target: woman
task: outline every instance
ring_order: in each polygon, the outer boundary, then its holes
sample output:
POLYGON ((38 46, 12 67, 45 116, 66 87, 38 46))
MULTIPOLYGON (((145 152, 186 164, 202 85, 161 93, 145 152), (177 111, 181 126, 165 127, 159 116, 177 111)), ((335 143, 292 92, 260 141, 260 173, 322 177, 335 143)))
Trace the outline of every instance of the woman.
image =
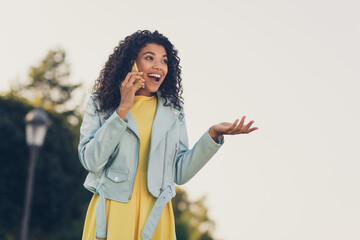
POLYGON ((188 141, 181 97, 182 90, 180 60, 174 47, 167 38, 158 32, 138 31, 121 41, 109 58, 94 87, 94 92, 88 101, 80 131, 79 156, 81 163, 88 172, 84 186, 94 194, 89 206, 84 226, 83 239, 106 239, 110 240, 121 239, 176 239, 171 199, 175 194, 174 184, 184 184, 198 172, 223 144, 223 135, 230 134, 250 133, 258 128, 250 128, 254 121, 244 124, 245 117, 232 123, 222 123, 211 126, 196 143, 192 149, 188 149, 188 141))

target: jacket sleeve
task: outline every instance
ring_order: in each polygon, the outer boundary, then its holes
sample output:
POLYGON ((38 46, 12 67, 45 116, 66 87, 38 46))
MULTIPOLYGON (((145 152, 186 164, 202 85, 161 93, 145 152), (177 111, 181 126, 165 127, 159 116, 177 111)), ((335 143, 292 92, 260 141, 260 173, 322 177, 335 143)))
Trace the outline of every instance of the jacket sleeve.
POLYGON ((193 147, 192 149, 188 149, 188 136, 186 126, 185 118, 183 116, 183 120, 180 120, 179 135, 179 148, 177 154, 177 158, 175 164, 175 183, 180 185, 184 184, 188 181, 205 165, 224 143, 224 137, 220 136, 216 143, 209 134, 209 129, 203 134, 193 147))
POLYGON ((80 161, 83 166, 87 171, 95 173, 99 172, 104 167, 111 155, 115 150, 117 145, 119 142, 122 135, 127 127, 127 123, 119 117, 116 111, 102 124, 101 121, 100 114, 97 110, 98 108, 93 95, 91 95, 86 107, 82 123, 80 129, 80 139, 78 147, 78 153, 80 161))

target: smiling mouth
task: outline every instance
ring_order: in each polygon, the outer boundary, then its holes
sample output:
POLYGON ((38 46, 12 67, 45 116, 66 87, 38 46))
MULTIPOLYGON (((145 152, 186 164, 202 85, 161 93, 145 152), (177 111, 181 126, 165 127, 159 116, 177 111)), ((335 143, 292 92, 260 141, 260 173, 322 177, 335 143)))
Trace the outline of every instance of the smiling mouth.
POLYGON ((151 73, 147 75, 149 78, 156 82, 159 82, 162 76, 159 74, 155 74, 151 73))

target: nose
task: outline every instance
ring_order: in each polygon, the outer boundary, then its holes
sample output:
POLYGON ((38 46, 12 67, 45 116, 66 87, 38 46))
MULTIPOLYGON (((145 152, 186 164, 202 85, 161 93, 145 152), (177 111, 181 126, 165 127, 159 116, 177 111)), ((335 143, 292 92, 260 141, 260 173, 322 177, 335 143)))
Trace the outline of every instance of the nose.
POLYGON ((162 70, 161 66, 154 66, 153 68, 160 71, 162 70))
POLYGON ((153 67, 154 69, 158 70, 162 70, 161 61, 155 61, 153 67))

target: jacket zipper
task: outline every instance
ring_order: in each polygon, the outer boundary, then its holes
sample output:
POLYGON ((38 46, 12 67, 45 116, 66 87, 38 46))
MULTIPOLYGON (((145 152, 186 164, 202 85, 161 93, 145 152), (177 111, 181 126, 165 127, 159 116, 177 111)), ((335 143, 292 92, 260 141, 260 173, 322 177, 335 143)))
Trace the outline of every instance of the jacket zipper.
MULTIPOLYGON (((164 189, 164 185, 165 171, 166 160, 167 146, 168 130, 166 131, 165 142, 165 150, 164 155, 163 170, 162 182, 160 190, 161 193, 164 189)), ((175 122, 170 126, 170 128, 168 129, 170 129, 175 122)))
MULTIPOLYGON (((111 163, 114 158, 113 156, 114 152, 109 158, 107 162, 103 168, 98 178, 99 179, 100 179, 105 171, 108 167, 110 163, 111 163)), ((118 146, 118 144, 115 149, 115 151, 117 150, 118 146)))
POLYGON ((105 166, 102 170, 102 171, 99 176, 98 179, 102 179, 101 178, 105 170, 105 166))
POLYGON ((163 166, 163 170, 162 183, 160 191, 161 193, 164 189, 164 185, 165 171, 166 159, 167 147, 167 143, 168 133, 166 133, 165 142, 165 148, 164 157, 163 166))
POLYGON ((99 191, 97 189, 99 188, 102 183, 101 178, 104 173, 106 169, 108 164, 105 164, 105 165, 101 171, 101 172, 98 178, 98 185, 96 187, 96 191, 99 191))
POLYGON ((132 185, 131 190, 129 196, 128 200, 129 199, 130 200, 132 196, 134 186, 135 180, 137 173, 138 166, 139 162, 139 145, 138 143, 137 158, 137 159, 134 171, 134 175, 132 179, 132 185))
POLYGON ((176 142, 175 147, 175 154, 173 159, 172 174, 172 179, 174 182, 175 170, 176 158, 178 151, 179 147, 178 149, 178 145, 176 142))

